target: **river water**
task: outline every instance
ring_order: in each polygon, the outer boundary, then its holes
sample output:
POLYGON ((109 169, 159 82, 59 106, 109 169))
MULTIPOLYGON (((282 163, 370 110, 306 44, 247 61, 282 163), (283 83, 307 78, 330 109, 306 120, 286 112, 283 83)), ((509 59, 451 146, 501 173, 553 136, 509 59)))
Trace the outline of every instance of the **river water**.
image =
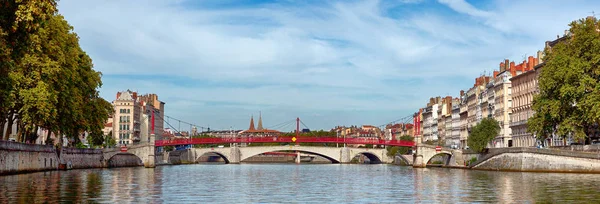
POLYGON ((209 165, 195 165, 161 166, 154 169, 138 168, 93 169, 45 172, 16 175, 0 176, 0 203, 48 203, 63 202, 86 203, 305 203, 313 202, 332 203, 451 203, 490 202, 513 203, 557 203, 572 202, 600 203, 600 174, 562 174, 540 173, 498 172, 435 168, 419 169, 390 165, 351 165, 329 164, 319 165, 271 164, 209 165))

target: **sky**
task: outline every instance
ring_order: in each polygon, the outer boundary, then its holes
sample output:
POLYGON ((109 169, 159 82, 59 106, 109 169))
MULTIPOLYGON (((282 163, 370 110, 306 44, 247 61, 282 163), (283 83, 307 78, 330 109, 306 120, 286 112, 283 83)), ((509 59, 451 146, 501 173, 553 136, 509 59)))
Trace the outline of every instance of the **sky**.
MULTIPOLYGON (((65 16, 80 38, 80 45, 93 60, 95 69, 103 74, 100 95, 108 101, 114 101, 117 91, 132 90, 141 94, 156 93, 165 104, 165 115, 210 129, 248 129, 250 116, 258 117, 261 112, 264 126, 268 128, 299 117, 307 128, 327 130, 337 125, 381 125, 404 118, 423 108, 431 97, 448 95, 458 97, 459 91, 471 88, 476 77, 497 70, 500 62, 506 59, 518 62, 542 49, 545 42, 563 34, 570 22, 593 14, 593 8, 600 8, 600 1, 526 0, 515 1, 503 0, 478 1, 454 0, 353 0, 339 1, 305 0, 136 0, 127 1, 113 0, 59 0, 59 13, 65 16)), ((169 121, 175 129, 185 129, 186 125, 169 121)))

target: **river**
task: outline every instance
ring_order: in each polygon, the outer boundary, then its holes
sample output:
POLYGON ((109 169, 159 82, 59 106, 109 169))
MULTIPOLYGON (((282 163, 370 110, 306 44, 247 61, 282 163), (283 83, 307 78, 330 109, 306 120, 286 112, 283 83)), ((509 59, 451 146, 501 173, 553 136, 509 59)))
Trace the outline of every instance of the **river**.
POLYGON ((44 202, 107 203, 279 203, 305 203, 310 202, 333 203, 462 203, 479 202, 532 203, 537 202, 548 203, 579 202, 600 203, 600 174, 564 174, 474 171, 469 170, 436 168, 419 169, 390 165, 351 165, 329 164, 320 165, 270 164, 242 164, 240 165, 195 165, 161 166, 154 169, 136 168, 92 169, 43 172, 16 175, 0 176, 0 203, 40 203, 44 202))

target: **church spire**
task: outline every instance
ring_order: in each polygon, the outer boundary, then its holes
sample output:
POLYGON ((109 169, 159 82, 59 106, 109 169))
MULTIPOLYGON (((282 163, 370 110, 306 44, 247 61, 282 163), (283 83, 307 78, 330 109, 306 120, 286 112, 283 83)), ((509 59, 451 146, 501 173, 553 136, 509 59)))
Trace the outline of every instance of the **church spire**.
POLYGON ((249 130, 255 130, 254 122, 253 117, 252 115, 251 118, 249 130))
POLYGON ((262 115, 260 111, 259 114, 259 120, 257 130, 263 130, 262 119, 262 115))

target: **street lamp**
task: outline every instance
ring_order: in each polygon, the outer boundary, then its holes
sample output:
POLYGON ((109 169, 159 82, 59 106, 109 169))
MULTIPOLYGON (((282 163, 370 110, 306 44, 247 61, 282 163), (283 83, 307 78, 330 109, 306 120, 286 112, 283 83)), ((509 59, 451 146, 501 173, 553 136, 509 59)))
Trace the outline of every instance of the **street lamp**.
MULTIPOLYGON (((336 133, 336 141, 339 137, 339 130, 337 130, 336 133)), ((339 144, 340 143, 336 142, 336 148, 339 148, 339 144)))

